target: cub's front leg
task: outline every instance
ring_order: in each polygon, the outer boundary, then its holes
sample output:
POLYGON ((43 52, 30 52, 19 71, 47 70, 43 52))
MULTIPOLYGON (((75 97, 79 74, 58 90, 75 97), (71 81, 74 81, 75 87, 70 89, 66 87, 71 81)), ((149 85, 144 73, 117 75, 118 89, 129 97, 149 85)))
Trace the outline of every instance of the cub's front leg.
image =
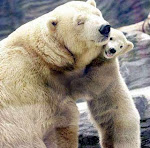
POLYGON ((120 78, 119 82, 117 79, 111 84, 109 86, 103 93, 96 98, 90 101, 88 101, 88 107, 93 121, 98 131, 99 131, 100 141, 102 148, 140 148, 141 141, 140 138, 140 117, 138 112, 135 106, 129 91, 125 83, 121 77, 120 78))
POLYGON ((98 80, 97 78, 96 81, 93 77, 93 75, 91 75, 92 73, 87 74, 89 75, 85 75, 82 77, 78 78, 74 80, 70 83, 70 92, 72 97, 76 100, 80 98, 84 98, 86 101, 90 100, 94 98, 98 95, 99 95, 100 92, 103 91, 103 88, 102 89, 98 89, 104 86, 103 85, 103 83, 100 83, 98 82, 102 80, 100 79, 98 80))
POLYGON ((78 126, 70 126, 66 127, 56 128, 51 132, 49 134, 47 138, 46 136, 46 139, 44 141, 46 145, 47 148, 78 148, 78 126))
POLYGON ((88 85, 89 85, 91 81, 90 78, 83 78, 85 79, 81 78, 79 78, 74 80, 73 80, 70 85, 70 89, 71 95, 73 98, 74 99, 76 100, 82 97, 83 98, 84 97, 88 97, 90 95, 88 91, 88 85))

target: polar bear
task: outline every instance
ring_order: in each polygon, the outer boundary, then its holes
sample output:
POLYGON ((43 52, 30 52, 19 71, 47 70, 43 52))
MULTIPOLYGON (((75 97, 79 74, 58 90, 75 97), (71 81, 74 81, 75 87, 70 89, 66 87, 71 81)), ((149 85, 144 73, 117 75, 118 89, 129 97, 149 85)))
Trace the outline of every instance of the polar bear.
POLYGON ((140 148, 140 117, 138 112, 133 101, 129 91, 119 71, 119 66, 118 62, 117 57, 127 52, 133 48, 133 44, 125 38, 124 34, 118 30, 114 29, 111 29, 111 34, 109 43, 103 47, 103 52, 94 60, 92 62, 87 68, 86 73, 82 77, 75 80, 71 82, 71 92, 74 98, 86 97, 87 103, 91 117, 99 133, 100 137, 100 143, 103 148, 140 148))
POLYGON ((78 126, 78 118, 79 114, 74 100, 69 95, 66 80, 67 75, 77 69, 83 68, 93 60, 101 51, 101 47, 108 42, 110 31, 110 26, 107 21, 104 20, 100 11, 96 8, 96 4, 94 0, 88 0, 87 2, 73 1, 60 6, 48 13, 20 27, 6 38, 0 42, 0 147, 5 148, 78 148, 78 142, 77 136, 78 126))

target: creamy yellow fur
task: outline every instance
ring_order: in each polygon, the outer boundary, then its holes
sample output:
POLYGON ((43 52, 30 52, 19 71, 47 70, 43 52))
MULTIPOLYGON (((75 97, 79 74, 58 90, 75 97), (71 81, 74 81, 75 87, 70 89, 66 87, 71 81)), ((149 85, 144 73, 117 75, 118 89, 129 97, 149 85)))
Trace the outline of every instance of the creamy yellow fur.
POLYGON ((119 59, 115 58, 121 54, 125 53, 133 48, 133 44, 127 40, 121 32, 117 30, 113 30, 111 36, 114 36, 114 41, 109 41, 99 56, 99 57, 92 61, 92 63, 87 67, 86 74, 79 78, 71 82, 71 90, 72 94, 75 99, 82 97, 82 98, 86 98, 91 117, 91 118, 97 129, 99 133, 100 137, 100 141, 102 148, 140 148, 140 117, 129 91, 120 73, 119 68, 118 60, 119 59), (117 50, 117 54, 111 59, 105 59, 103 52, 109 47, 115 47, 117 50), (120 50, 120 45, 124 46, 120 50))
POLYGON ((51 12, 40 17, 22 26, 12 33, 7 38, 0 42, 0 147, 4 148, 78 148, 77 132, 78 130, 78 111, 75 102, 70 97, 67 89, 66 76, 69 72, 70 68, 78 69, 83 68, 93 60, 101 51, 101 46, 107 43, 107 41, 101 42, 103 37, 98 30, 103 24, 107 23, 103 18, 100 11, 95 6, 93 1, 95 0, 86 2, 70 2, 60 6, 51 12), (84 24, 78 25, 79 21, 83 21, 84 24))

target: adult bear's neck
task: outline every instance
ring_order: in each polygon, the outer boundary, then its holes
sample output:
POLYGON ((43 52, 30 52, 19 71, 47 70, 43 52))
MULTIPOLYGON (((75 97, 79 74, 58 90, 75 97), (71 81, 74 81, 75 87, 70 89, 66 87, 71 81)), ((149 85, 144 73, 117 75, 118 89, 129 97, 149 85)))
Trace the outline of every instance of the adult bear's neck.
POLYGON ((44 24, 43 20, 44 22, 46 15, 43 16, 38 18, 30 22, 25 24, 20 27, 15 31, 11 34, 9 36, 7 39, 7 46, 11 47, 14 46, 22 47, 26 50, 33 55, 39 56, 50 68, 55 70, 64 69, 64 67, 66 67, 74 64, 74 60, 73 58, 68 52, 63 45, 59 44, 59 43, 50 33, 46 27, 48 27, 44 24))

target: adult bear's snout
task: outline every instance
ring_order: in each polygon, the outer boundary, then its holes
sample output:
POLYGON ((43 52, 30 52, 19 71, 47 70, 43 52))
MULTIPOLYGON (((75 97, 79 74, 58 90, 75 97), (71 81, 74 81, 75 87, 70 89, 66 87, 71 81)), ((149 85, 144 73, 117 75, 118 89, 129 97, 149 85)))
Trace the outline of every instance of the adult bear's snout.
POLYGON ((100 33, 106 37, 108 37, 110 32, 111 26, 107 24, 108 25, 102 25, 99 30, 100 33))

